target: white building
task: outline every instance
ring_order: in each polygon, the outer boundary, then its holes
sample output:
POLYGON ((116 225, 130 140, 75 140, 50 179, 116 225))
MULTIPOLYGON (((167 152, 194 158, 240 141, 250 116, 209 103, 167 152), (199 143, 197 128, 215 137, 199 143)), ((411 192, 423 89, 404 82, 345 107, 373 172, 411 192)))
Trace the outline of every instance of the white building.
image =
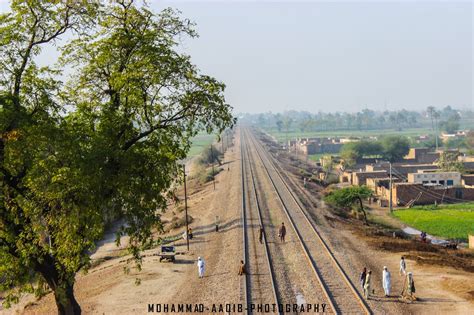
POLYGON ((461 186, 461 173, 457 172, 443 172, 427 170, 420 170, 416 173, 408 173, 408 182, 411 183, 427 185, 432 186, 442 186, 446 187, 453 186, 461 186))

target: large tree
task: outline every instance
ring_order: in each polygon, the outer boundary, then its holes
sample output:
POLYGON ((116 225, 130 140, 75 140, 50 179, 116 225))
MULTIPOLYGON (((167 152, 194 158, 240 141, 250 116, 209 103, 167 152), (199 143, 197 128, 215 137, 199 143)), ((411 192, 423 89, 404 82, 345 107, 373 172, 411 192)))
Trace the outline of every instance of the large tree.
POLYGON ((356 207, 357 211, 362 213, 366 224, 368 223, 367 219, 367 215, 363 205, 363 200, 368 198, 372 196, 372 191, 366 186, 352 186, 344 188, 335 190, 330 193, 323 199, 328 203, 336 207, 344 208, 342 209, 346 210, 350 210, 354 205, 358 205, 356 207))
POLYGON ((405 155, 408 154, 410 147, 410 143, 407 137, 393 135, 395 136, 389 136, 385 137, 381 140, 381 144, 383 152, 383 157, 389 161, 394 162, 402 160, 405 155))
POLYGON ((74 297, 75 274, 81 269, 86 270, 90 265, 89 253, 103 233, 107 219, 122 217, 125 222, 121 232, 130 236, 129 249, 140 266, 140 248, 153 239, 153 229, 161 229, 160 212, 165 209, 167 198, 173 195, 172 187, 182 171, 177 162, 186 156, 191 138, 201 129, 219 132, 234 123, 230 106, 226 104, 223 95, 224 85, 211 77, 200 74, 187 55, 177 52, 178 39, 184 36, 196 37, 193 24, 168 8, 156 15, 145 6, 136 7, 132 1, 116 1, 104 6, 94 1, 92 6, 76 1, 18 1, 14 0, 9 13, 0 15, 0 223, 0 290, 10 290, 5 304, 16 301, 19 293, 32 290, 31 283, 42 278, 53 290, 59 314, 79 314, 81 309, 74 297), (35 61, 43 46, 54 42, 67 32, 72 39, 64 48, 61 63, 75 72, 67 85, 58 80, 59 72, 50 65, 39 67, 35 61))

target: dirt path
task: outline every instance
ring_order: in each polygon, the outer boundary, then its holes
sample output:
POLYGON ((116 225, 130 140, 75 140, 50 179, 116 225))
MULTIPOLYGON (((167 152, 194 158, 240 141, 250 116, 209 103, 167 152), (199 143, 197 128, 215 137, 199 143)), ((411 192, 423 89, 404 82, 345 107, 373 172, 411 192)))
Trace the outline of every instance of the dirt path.
MULTIPOLYGON (((407 270, 413 272, 416 284, 418 301, 408 304, 397 298, 403 286, 403 278, 398 275, 399 260, 404 253, 394 253, 372 249, 365 239, 354 233, 348 225, 333 219, 333 215, 326 207, 324 203, 317 198, 319 194, 305 193, 301 183, 295 175, 290 175, 294 184, 298 186, 297 190, 300 196, 307 200, 308 209, 324 236, 325 240, 329 242, 335 255, 354 283, 358 284, 358 277, 363 267, 373 270, 372 283, 375 293, 369 302, 375 314, 383 313, 388 314, 473 314, 474 306, 474 274, 447 267, 420 265, 413 261, 407 259, 407 270), (392 275, 392 297, 384 298, 382 283, 382 266, 387 266, 392 275)), ((357 288, 362 292, 359 284, 357 288)))
MULTIPOLYGON (((240 181, 239 144, 238 139, 236 145, 226 152, 224 170, 216 178, 216 188, 214 192, 212 182, 205 184, 189 196, 189 213, 194 219, 192 225, 194 237, 190 244, 190 250, 187 254, 184 239, 176 242, 177 252, 183 252, 182 256, 178 254, 176 263, 160 263, 158 257, 153 255, 158 249, 144 251, 143 269, 139 272, 133 268, 133 263, 127 264, 128 256, 109 259, 121 250, 114 245, 115 238, 113 233, 108 233, 93 255, 94 259, 108 259, 92 269, 86 274, 78 274, 75 289, 75 294, 84 314, 144 314, 148 312, 148 304, 187 303, 202 303, 206 305, 213 303, 239 303, 243 300, 240 289, 240 281, 237 272, 241 254, 240 197, 240 181), (203 257, 206 263, 206 276, 202 279, 198 279, 196 261, 198 256, 203 257), (219 233, 215 232, 215 217, 219 216, 219 233), (128 273, 123 272, 125 268, 131 268, 128 273)), ((25 296, 19 304, 8 310, 3 310, 0 314, 56 314, 56 309, 52 293, 37 301, 30 296, 25 296)), ((174 235, 183 233, 184 228, 170 232, 174 235)))

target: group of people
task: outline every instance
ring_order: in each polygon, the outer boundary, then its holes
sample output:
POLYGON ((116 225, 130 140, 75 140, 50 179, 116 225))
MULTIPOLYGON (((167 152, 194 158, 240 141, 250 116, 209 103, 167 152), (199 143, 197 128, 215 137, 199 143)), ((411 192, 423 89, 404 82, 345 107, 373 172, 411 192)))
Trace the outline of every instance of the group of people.
MULTIPOLYGON (((403 286, 402 297, 406 297, 412 299, 412 300, 416 299, 414 295, 415 289, 414 281, 412 272, 407 273, 406 268, 406 261, 402 255, 400 262, 399 271, 399 275, 405 277, 405 282, 403 286)), ((371 283, 372 271, 364 267, 361 273, 359 278, 361 287, 364 293, 365 298, 369 300, 370 296, 374 291, 371 287, 371 283)), ((382 284, 384 292, 385 297, 389 297, 391 290, 391 274, 389 271, 387 266, 384 265, 382 275, 382 284)))
MULTIPOLYGON (((199 257, 197 262, 199 278, 203 278, 204 277, 205 265, 203 258, 199 257)), ((281 242, 285 242, 286 230, 284 223, 280 226, 278 235, 280 239, 281 242)), ((246 274, 246 266, 243 260, 240 261, 240 262, 238 274, 240 276, 246 274)), ((259 241, 262 245, 263 241, 264 233, 263 226, 260 226, 259 231, 259 241)), ((192 239, 192 231, 189 227, 187 235, 185 231, 183 238, 184 237, 189 236, 190 239, 192 239)), ((217 228, 216 226, 216 230, 217 232, 217 228)))

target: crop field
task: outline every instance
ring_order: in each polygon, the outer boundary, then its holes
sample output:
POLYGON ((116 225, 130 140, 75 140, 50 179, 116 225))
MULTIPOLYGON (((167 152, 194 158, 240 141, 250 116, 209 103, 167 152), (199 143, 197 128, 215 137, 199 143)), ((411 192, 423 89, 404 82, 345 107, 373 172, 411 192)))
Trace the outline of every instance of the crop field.
POLYGON ((393 213, 393 215, 408 225, 420 230, 425 231, 429 234, 452 239, 461 239, 466 240, 468 234, 474 234, 474 203, 459 203, 461 204, 444 205, 440 205, 435 208, 434 206, 419 206, 404 210, 398 210, 393 213))
POLYGON ((428 128, 416 128, 399 130, 391 129, 367 130, 346 130, 324 131, 310 131, 290 130, 287 134, 284 130, 280 132, 275 128, 269 128, 264 130, 276 138, 280 142, 285 142, 287 138, 288 140, 297 138, 314 137, 332 137, 337 136, 344 137, 348 136, 363 137, 379 136, 388 135, 402 135, 410 137, 432 134, 434 132, 428 128))
POLYGON ((212 134, 200 133, 190 141, 193 143, 188 154, 188 158, 191 158, 198 155, 202 152, 204 148, 211 145, 216 138, 216 135, 212 134))

